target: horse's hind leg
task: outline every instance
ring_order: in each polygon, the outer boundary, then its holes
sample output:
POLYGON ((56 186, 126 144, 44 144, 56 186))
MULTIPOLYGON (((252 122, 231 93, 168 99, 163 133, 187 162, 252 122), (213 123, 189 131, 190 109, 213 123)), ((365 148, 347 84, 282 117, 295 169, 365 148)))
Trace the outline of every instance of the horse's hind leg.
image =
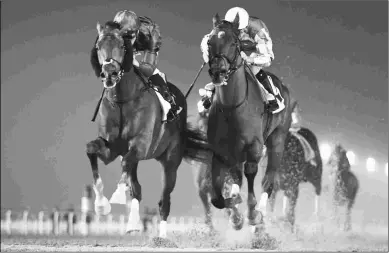
POLYGON ((212 216, 211 207, 208 197, 208 192, 206 188, 200 186, 198 192, 198 193, 203 205, 205 213, 205 223, 210 230, 213 230, 212 216))
POLYGON ((352 199, 350 199, 347 203, 346 209, 345 220, 344 227, 344 231, 350 231, 352 228, 351 218, 351 214, 352 208, 354 204, 354 200, 352 199))
POLYGON ((299 193, 299 186, 297 185, 293 186, 289 186, 291 187, 285 191, 285 196, 287 197, 288 201, 287 200, 288 204, 286 210, 286 219, 288 223, 288 226, 290 226, 291 232, 294 232, 295 226, 295 210, 299 193))
POLYGON ((282 129, 278 128, 267 138, 266 144, 268 156, 268 161, 264 177, 263 176, 262 182, 263 194, 262 192, 259 204, 259 209, 265 217, 266 216, 267 206, 268 199, 272 193, 274 188, 276 173, 280 167, 284 149, 285 135, 282 129))
POLYGON ((101 215, 105 215, 109 214, 111 210, 111 206, 107 198, 104 196, 103 191, 104 186, 101 178, 98 171, 98 157, 106 164, 112 162, 117 156, 108 149, 105 142, 102 138, 97 138, 87 144, 86 148, 86 152, 91 164, 92 171, 94 182, 94 187, 93 187, 96 197, 94 205, 95 205, 95 213, 101 215))

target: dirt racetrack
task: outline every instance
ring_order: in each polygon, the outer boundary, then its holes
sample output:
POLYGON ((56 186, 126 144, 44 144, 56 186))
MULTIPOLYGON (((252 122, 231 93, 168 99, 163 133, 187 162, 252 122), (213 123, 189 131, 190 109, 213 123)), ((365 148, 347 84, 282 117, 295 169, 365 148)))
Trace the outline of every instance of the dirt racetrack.
POLYGON ((139 235, 113 236, 74 237, 64 236, 24 236, 16 235, 12 236, 2 235, 1 242, 1 251, 23 251, 27 252, 36 251, 130 251, 258 251, 351 251, 355 252, 362 251, 383 251, 388 252, 388 236, 387 227, 381 226, 368 226, 361 228, 355 227, 353 232, 344 232, 327 222, 322 221, 314 224, 308 222, 304 224, 300 223, 297 232, 293 234, 285 232, 278 223, 268 227, 267 231, 269 235, 253 240, 246 226, 240 231, 235 231, 231 229, 219 228, 216 234, 211 235, 201 228, 189 228, 187 232, 173 232, 168 235, 170 243, 162 242, 153 237, 139 235))

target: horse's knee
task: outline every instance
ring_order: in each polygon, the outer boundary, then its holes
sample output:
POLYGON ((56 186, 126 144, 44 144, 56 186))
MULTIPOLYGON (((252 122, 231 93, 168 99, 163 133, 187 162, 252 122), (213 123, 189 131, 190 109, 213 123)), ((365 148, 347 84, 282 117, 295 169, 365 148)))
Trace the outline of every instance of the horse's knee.
POLYGON ((244 167, 244 173, 246 177, 249 176, 254 175, 252 174, 256 175, 258 171, 258 164, 256 163, 246 163, 244 167))
POLYGON ((86 148, 86 153, 89 154, 94 154, 99 152, 102 147, 106 146, 105 140, 100 137, 96 139, 87 143, 86 148))
POLYGON ((99 151, 100 147, 99 146, 95 141, 93 141, 89 142, 86 146, 86 153, 89 154, 95 154, 99 151))

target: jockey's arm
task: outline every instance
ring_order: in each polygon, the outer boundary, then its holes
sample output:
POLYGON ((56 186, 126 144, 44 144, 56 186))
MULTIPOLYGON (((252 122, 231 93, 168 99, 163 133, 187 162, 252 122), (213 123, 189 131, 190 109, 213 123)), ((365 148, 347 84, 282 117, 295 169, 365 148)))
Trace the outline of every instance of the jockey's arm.
POLYGON ((264 67, 269 67, 274 59, 273 46, 272 40, 270 36, 268 29, 264 22, 256 18, 250 17, 249 28, 248 27, 249 32, 249 36, 255 41, 257 53, 246 57, 243 56, 248 63, 264 67))
POLYGON ((160 30, 158 25, 154 23, 151 19, 145 18, 141 25, 140 31, 145 37, 146 41, 142 42, 146 44, 144 51, 143 58, 140 63, 139 66, 143 73, 148 77, 152 76, 157 67, 158 56, 158 52, 160 49, 162 41, 160 30))

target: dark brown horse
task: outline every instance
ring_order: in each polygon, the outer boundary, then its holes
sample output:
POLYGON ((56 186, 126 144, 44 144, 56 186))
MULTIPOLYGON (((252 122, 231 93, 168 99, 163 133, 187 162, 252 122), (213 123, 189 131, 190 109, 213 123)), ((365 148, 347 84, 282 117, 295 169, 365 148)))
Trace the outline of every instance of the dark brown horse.
POLYGON ((101 76, 104 84, 105 90, 99 109, 97 122, 98 128, 98 138, 87 144, 87 155, 91 164, 94 182, 94 189, 96 194, 95 211, 99 214, 108 214, 111 208, 110 203, 103 193, 103 183, 98 171, 97 163, 99 158, 107 165, 121 155, 122 175, 116 191, 112 196, 111 203, 126 204, 126 191, 130 191, 131 199, 131 210, 127 226, 127 232, 141 230, 141 225, 139 211, 139 204, 142 198, 141 187, 137 175, 138 162, 142 160, 155 159, 160 162, 163 168, 163 187, 158 205, 161 219, 159 230, 160 237, 166 238, 166 222, 170 212, 170 196, 176 184, 177 170, 185 154, 185 147, 191 147, 192 140, 196 138, 196 132, 187 129, 187 106, 185 98, 181 91, 174 84, 168 83, 168 87, 175 97, 177 104, 183 109, 175 121, 163 123, 163 111, 158 97, 151 83, 150 84, 133 64, 133 49, 131 45, 124 45, 121 28, 118 24, 108 21, 104 27, 97 23, 98 37, 96 44, 99 62, 102 66, 101 76))
POLYGON ((299 193, 299 184, 303 182, 309 182, 314 186, 316 195, 315 202, 315 215, 318 215, 319 205, 319 198, 321 194, 322 186, 322 176, 323 168, 322 161, 317 139, 314 133, 310 129, 303 127, 297 126, 290 129, 285 140, 285 148, 280 169, 277 172, 272 196, 269 199, 271 211, 274 212, 274 208, 276 193, 280 190, 284 191, 283 214, 293 230, 295 221, 295 210, 299 193))
POLYGON ((212 170, 212 178, 213 192, 211 201, 214 206, 219 209, 227 208, 231 210, 230 220, 235 229, 241 229, 244 221, 243 216, 237 207, 242 201, 240 194, 240 189, 242 184, 243 170, 248 184, 248 216, 249 224, 255 229, 262 221, 262 217, 266 211, 267 201, 273 190, 275 172, 279 168, 284 148, 284 141, 291 123, 290 98, 288 90, 275 75, 268 73, 280 90, 285 100, 286 109, 277 114, 272 114, 267 109, 267 105, 256 79, 248 69, 240 55, 240 42, 238 38, 238 30, 239 18, 238 14, 232 23, 220 20, 217 13, 213 19, 213 30, 208 42, 209 48, 209 73, 214 83, 226 83, 226 85, 217 85, 212 105, 209 110, 209 121, 207 133, 207 138, 213 149, 212 170), (259 210, 256 209, 257 202, 254 191, 254 182, 258 169, 258 164, 261 158, 264 144, 267 148, 269 160, 265 175, 262 181, 263 192, 259 204, 259 210), (234 182, 231 189, 231 194, 229 198, 224 198, 222 194, 225 174, 229 172, 234 182))
POLYGON ((351 167, 346 154, 346 150, 339 144, 336 144, 334 149, 332 152, 328 161, 328 165, 332 166, 332 170, 330 172, 333 182, 334 189, 333 194, 333 199, 334 217, 339 225, 338 208, 340 206, 346 206, 346 217, 344 225, 344 230, 348 231, 352 228, 351 223, 351 211, 354 204, 357 193, 359 189, 359 181, 353 172, 351 172, 350 167, 351 167))

